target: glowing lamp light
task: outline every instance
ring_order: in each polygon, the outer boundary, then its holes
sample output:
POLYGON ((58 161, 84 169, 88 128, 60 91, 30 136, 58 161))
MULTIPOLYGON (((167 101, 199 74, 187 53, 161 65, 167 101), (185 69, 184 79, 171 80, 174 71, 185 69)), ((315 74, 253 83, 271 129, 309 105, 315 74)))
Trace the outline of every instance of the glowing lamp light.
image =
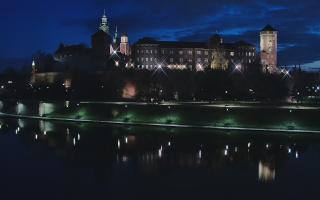
POLYGON ((202 64, 198 63, 196 66, 196 71, 204 71, 204 68, 202 64))
POLYGON ((135 85, 131 83, 126 83, 124 87, 123 86, 122 94, 122 98, 128 99, 132 99, 135 98, 136 94, 137 96, 137 90, 135 85))
POLYGON ((241 69, 241 65, 239 64, 235 66, 236 69, 240 71, 241 69))
POLYGON ((117 142, 118 149, 120 149, 120 145, 121 145, 119 138, 117 142))
POLYGON ((117 67, 119 66, 119 61, 115 61, 116 68, 117 67))

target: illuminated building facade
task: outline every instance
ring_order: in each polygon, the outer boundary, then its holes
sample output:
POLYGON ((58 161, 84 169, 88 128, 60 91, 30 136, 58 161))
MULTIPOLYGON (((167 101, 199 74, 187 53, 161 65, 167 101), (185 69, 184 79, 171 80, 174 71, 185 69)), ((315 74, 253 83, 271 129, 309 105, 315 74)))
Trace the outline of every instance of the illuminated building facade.
POLYGON ((261 30, 260 35, 260 47, 261 55, 260 53, 261 59, 261 63, 263 67, 263 71, 273 73, 278 71, 277 64, 277 30, 272 27, 273 26, 268 25, 263 29, 261 30))
POLYGON ((221 37, 217 34, 213 35, 208 43, 202 42, 185 42, 159 41, 149 38, 144 38, 138 41, 134 46, 133 57, 136 67, 140 69, 149 69, 151 70, 160 66, 169 68, 170 69, 189 69, 198 71, 207 68, 220 69, 225 70, 233 66, 241 64, 241 66, 246 67, 255 60, 256 50, 254 46, 245 42, 229 43, 224 43, 221 37))

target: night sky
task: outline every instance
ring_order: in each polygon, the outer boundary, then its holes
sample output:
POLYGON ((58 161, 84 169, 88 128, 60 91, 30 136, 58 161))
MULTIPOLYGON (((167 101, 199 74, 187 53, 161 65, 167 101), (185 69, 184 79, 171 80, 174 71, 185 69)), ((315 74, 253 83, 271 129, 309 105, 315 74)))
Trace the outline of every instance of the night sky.
POLYGON ((320 0, 120 0, 116 1, 102 0, 10 0, 5 0, 1 2, 0 13, 1 20, 0 43, 0 69, 9 66, 19 67, 30 62, 32 54, 39 50, 49 53, 53 53, 60 43, 71 44, 84 43, 90 45, 90 37, 98 28, 104 7, 107 13, 112 33, 117 24, 120 33, 128 33, 131 44, 141 37, 147 36, 163 40, 207 41, 208 37, 218 31, 227 43, 242 39, 259 46, 259 32, 266 24, 270 24, 279 30, 279 65, 286 65, 302 64, 310 69, 320 67, 320 16, 319 12, 320 0))

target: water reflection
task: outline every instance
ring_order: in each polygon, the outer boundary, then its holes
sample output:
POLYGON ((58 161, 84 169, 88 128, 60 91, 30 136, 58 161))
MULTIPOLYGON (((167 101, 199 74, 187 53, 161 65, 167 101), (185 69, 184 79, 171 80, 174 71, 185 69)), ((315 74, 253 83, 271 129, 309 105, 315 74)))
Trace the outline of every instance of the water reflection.
POLYGON ((254 133, 222 132, 201 130, 173 129, 164 128, 120 127, 90 124, 67 123, 48 121, 35 121, 23 119, 0 119, 1 134, 15 135, 15 139, 32 146, 39 146, 39 151, 52 152, 62 161, 76 168, 83 168, 95 171, 95 178, 98 182, 113 183, 120 169, 124 169, 128 174, 129 172, 138 177, 152 177, 180 173, 187 177, 191 174, 202 174, 211 181, 222 176, 230 181, 241 180, 245 182, 268 183, 277 180, 278 175, 285 172, 285 165, 302 159, 310 146, 320 144, 320 137, 312 135, 285 135, 254 133), (229 178, 231 172, 235 177, 229 178), (255 173, 255 177, 250 176, 255 173))
POLYGON ((275 179, 275 167, 273 163, 271 162, 273 161, 268 162, 264 161, 260 161, 259 164, 259 180, 262 181, 274 181, 275 179))

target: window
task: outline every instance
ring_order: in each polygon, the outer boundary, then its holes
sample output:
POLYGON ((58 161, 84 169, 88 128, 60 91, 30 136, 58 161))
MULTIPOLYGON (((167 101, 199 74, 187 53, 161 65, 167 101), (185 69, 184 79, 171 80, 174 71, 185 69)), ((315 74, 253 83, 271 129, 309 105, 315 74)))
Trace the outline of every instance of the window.
POLYGON ((188 53, 190 55, 192 55, 193 54, 191 50, 189 50, 188 53))
POLYGON ((209 62, 207 57, 206 59, 205 57, 204 62, 208 63, 209 62))
POLYGON ((201 55, 201 52, 202 51, 198 50, 196 51, 197 55, 201 55))
POLYGON ((150 59, 146 58, 146 62, 150 61, 148 60, 150 59))
POLYGON ((236 54, 234 52, 230 52, 230 56, 234 56, 236 54))
POLYGON ((141 59, 142 63, 144 60, 143 56, 141 59))
POLYGON ((140 60, 138 56, 137 59, 138 63, 140 60))
POLYGON ((150 59, 151 63, 153 60, 152 56, 150 59))
POLYGON ((165 54, 165 50, 162 50, 162 54, 165 54))
POLYGON ((179 52, 180 55, 183 55, 183 51, 181 49, 179 52))
POLYGON ((205 51, 205 55, 208 55, 208 51, 205 51))
POLYGON ((183 58, 181 58, 179 60, 181 64, 183 62, 183 58))
POLYGON ((174 60, 173 58, 170 58, 170 61, 171 63, 175 61, 174 60))
POLYGON ((156 50, 153 52, 156 54, 159 52, 156 50))
POLYGON ((153 52, 153 50, 150 50, 150 54, 154 53, 153 52))
POLYGON ((201 62, 201 58, 197 58, 197 62, 201 62))
POLYGON ((188 59, 189 64, 190 63, 193 62, 192 59, 188 59))
POLYGON ((170 54, 173 54, 175 52, 172 50, 170 50, 170 54))

